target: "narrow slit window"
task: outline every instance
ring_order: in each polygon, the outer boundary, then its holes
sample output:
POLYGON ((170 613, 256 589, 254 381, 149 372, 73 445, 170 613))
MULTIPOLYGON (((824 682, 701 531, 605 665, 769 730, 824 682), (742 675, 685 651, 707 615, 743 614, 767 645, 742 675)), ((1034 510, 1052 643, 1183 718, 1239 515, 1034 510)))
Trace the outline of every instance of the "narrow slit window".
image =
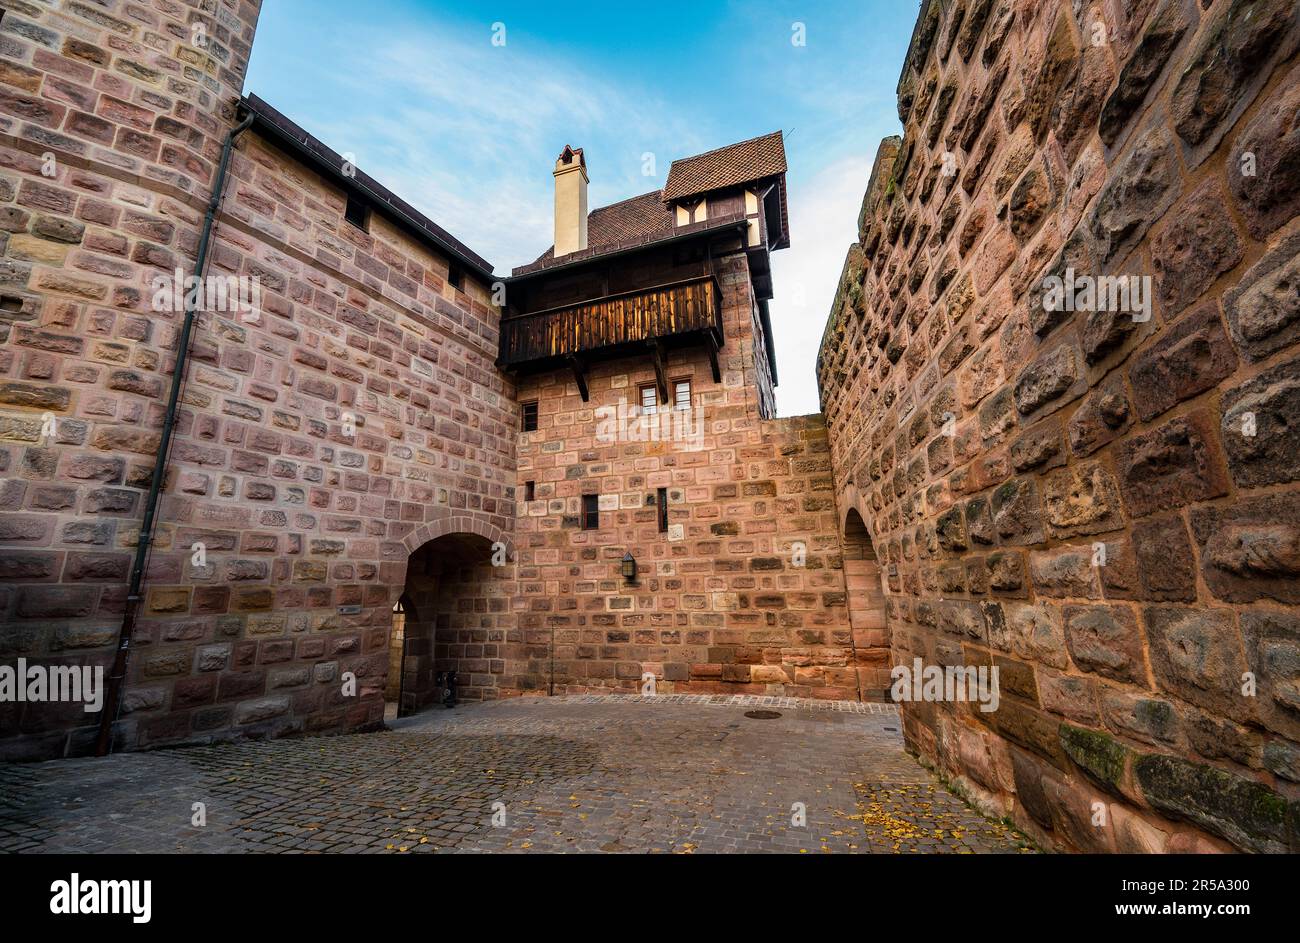
POLYGON ((658 519, 658 530, 662 533, 668 531, 668 492, 667 488, 658 488, 657 493, 658 519))
POLYGON ((462 267, 454 261, 449 263, 449 269, 447 281, 453 288, 460 289, 462 285, 462 267))
POLYGON ((681 379, 674 382, 674 410, 687 410, 691 408, 691 387, 689 379, 681 379))
POLYGON ((535 487, 535 481, 529 479, 525 484, 525 500, 530 502, 536 500, 535 487))
POLYGON ((595 530, 599 528, 599 496, 594 494, 587 494, 582 497, 582 507, 581 526, 583 530, 595 530))
POLYGON ((648 415, 653 414, 657 411, 657 388, 653 385, 640 386, 640 403, 642 414, 648 415))
POLYGON ((345 221, 364 232, 368 232, 370 209, 364 202, 353 195, 348 194, 345 212, 345 221))
POLYGON ((536 431, 538 427, 538 401, 530 401, 522 404, 522 430, 526 432, 536 431))

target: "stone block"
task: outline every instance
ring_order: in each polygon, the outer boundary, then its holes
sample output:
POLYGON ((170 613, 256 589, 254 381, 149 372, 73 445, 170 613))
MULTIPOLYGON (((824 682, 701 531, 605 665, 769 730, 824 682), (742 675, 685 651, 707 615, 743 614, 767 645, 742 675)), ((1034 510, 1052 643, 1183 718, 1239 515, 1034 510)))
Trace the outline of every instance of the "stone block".
POLYGON ((1178 403, 1213 387, 1236 370, 1237 360, 1219 319, 1216 305, 1209 302, 1166 329, 1156 342, 1135 358, 1129 372, 1138 414, 1142 421, 1151 420, 1178 403))
POLYGON ((1247 668, 1242 655, 1242 645, 1233 613, 1220 609, 1191 609, 1152 606, 1145 609, 1143 615, 1149 641, 1152 670, 1161 688, 1176 697, 1228 717, 1248 722, 1253 717, 1253 698, 1243 693, 1243 675, 1247 668))
POLYGON ((1227 479, 1215 431, 1204 410, 1173 419, 1147 433, 1131 437, 1119 445, 1116 461, 1121 489, 1129 514, 1138 517, 1223 495, 1227 492, 1227 479))
POLYGON ((1240 499, 1233 506, 1194 508, 1190 513, 1192 532, 1200 550, 1202 576, 1211 593, 1221 600, 1238 603, 1270 598, 1286 604, 1300 604, 1300 505, 1300 497, 1291 493, 1240 499))
POLYGON ((1300 413, 1300 355, 1224 392, 1222 399, 1221 435, 1232 479, 1240 488, 1251 488, 1300 481, 1300 424, 1296 418, 1300 413))

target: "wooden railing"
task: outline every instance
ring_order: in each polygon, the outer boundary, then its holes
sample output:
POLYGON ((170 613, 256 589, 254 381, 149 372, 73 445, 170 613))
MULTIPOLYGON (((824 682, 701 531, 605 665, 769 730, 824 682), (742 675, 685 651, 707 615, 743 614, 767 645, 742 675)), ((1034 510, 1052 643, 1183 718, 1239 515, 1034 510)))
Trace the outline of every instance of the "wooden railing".
POLYGON ((607 348, 698 332, 712 332, 717 343, 722 344, 721 294, 716 276, 708 275, 691 279, 502 319, 499 364, 507 367, 531 362, 591 353, 607 348))

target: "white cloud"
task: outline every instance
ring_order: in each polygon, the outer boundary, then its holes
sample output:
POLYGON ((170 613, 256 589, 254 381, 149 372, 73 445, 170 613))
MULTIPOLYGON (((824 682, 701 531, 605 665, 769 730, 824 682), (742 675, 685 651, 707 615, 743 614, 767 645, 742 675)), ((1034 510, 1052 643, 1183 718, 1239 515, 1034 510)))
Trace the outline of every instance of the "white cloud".
POLYGON ((787 131, 792 248, 773 254, 775 294, 772 311, 780 380, 776 398, 781 416, 819 410, 814 371, 817 348, 847 247, 855 237, 857 213, 875 145, 894 125, 891 83, 846 79, 846 48, 861 62, 885 58, 873 49, 888 39, 863 30, 863 18, 874 24, 878 14, 809 16, 809 48, 796 50, 789 44, 789 20, 775 5, 734 5, 724 33, 708 40, 749 49, 748 56, 711 65, 712 86, 698 94, 683 94, 681 84, 656 84, 656 72, 610 71, 582 58, 581 50, 553 46, 536 37, 512 30, 507 47, 495 47, 481 25, 419 19, 405 22, 405 29, 352 24, 347 33, 313 31, 309 54, 300 64, 284 57, 264 68, 289 83, 269 97, 332 148, 355 155, 356 163, 492 263, 500 275, 534 259, 552 242, 552 162, 564 143, 585 147, 591 176, 590 206, 599 207, 662 185, 671 160, 725 144, 740 137, 782 127, 787 131), (358 47, 368 50, 365 71, 320 65, 346 61, 358 47), (656 154, 656 177, 641 175, 642 153, 656 154), (743 81, 748 100, 738 104, 723 87, 743 81))
POLYGON ((791 247, 773 254, 774 299, 770 304, 777 355, 779 384, 777 392, 778 414, 789 416, 820 411, 815 372, 816 358, 823 330, 850 243, 857 238, 857 218, 872 163, 866 155, 839 160, 822 169, 805 184, 792 183, 789 194, 791 247))
POLYGON ((623 86, 559 55, 512 38, 508 47, 494 47, 483 37, 432 34, 373 44, 370 71, 348 76, 347 93, 374 105, 348 109, 348 117, 319 121, 312 131, 337 150, 356 154, 356 163, 495 265, 499 275, 534 259, 551 243, 553 206, 550 174, 555 157, 565 142, 585 147, 592 176, 591 206, 603 205, 660 186, 667 168, 665 148, 694 140, 699 131, 689 115, 642 89, 623 86), (641 154, 646 150, 658 152, 658 178, 640 177, 641 154))

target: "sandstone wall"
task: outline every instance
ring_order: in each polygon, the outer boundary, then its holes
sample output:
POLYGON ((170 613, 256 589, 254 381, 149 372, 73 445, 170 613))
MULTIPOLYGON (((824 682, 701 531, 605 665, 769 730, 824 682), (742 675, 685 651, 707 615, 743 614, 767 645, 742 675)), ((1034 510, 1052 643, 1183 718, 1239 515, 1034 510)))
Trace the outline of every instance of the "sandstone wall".
POLYGON ((924 3, 898 88, 904 137, 883 143, 818 362, 839 512, 860 511, 885 568, 894 662, 999 667, 1001 704, 993 713, 968 703, 904 703, 906 743, 982 804, 1050 845, 1086 851, 1300 850, 1300 434, 1300 312, 1295 291, 1300 244, 1299 9, 1289 0, 1154 0, 1095 3, 959 0, 924 3), (1043 300, 1046 276, 1149 275, 1153 296, 1149 319, 1130 311, 1062 310, 1043 300))
MULTIPOLYGON (((208 312, 198 320, 118 737, 120 746, 150 746, 208 737, 357 728, 382 718, 387 638, 409 555, 427 540, 458 531, 508 543, 517 412, 510 383, 495 368, 498 320, 485 287, 467 274, 461 290, 448 285, 448 260, 374 213, 367 233, 344 222, 344 192, 249 131, 239 142, 210 254, 211 273, 256 276, 262 290, 259 316, 208 312), (357 697, 343 698, 338 677, 347 670, 361 678, 357 697)), ((180 267, 189 274, 222 139, 231 126, 258 11, 256 3, 20 3, 0 20, 0 534, 0 654, 51 663, 108 664, 120 622, 128 574, 152 469, 182 314, 155 307, 151 279, 180 267), (207 43, 195 46, 195 24, 203 24, 207 43)), ((6 704, 0 710, 0 750, 17 757, 83 750, 89 721, 79 705, 6 704)))
POLYGON ((521 434, 518 453, 520 486, 535 480, 536 501, 520 501, 516 526, 519 626, 529 655, 524 686, 546 689, 553 645, 556 693, 637 688, 644 672, 656 675, 659 691, 753 693, 857 699, 859 670, 868 675, 885 664, 882 652, 857 652, 849 627, 824 425, 819 416, 774 420, 761 419, 763 351, 755 346, 755 308, 745 259, 737 253, 720 261, 726 343, 720 352, 722 383, 714 383, 706 354, 699 350, 672 352, 666 369, 669 378, 690 377, 694 404, 704 411, 699 441, 603 441, 599 409, 637 403, 638 387, 655 382, 650 357, 625 359, 593 366, 588 376, 590 400, 584 403, 568 371, 520 378, 518 398, 539 401, 539 430, 521 434), (600 529, 580 529, 580 507, 584 493, 601 495, 600 529), (630 549, 639 564, 639 584, 630 587, 618 574, 619 560, 630 549), (655 502, 658 488, 668 488, 670 533, 660 533, 655 502), (802 560, 797 563, 795 543, 803 544, 802 560))

